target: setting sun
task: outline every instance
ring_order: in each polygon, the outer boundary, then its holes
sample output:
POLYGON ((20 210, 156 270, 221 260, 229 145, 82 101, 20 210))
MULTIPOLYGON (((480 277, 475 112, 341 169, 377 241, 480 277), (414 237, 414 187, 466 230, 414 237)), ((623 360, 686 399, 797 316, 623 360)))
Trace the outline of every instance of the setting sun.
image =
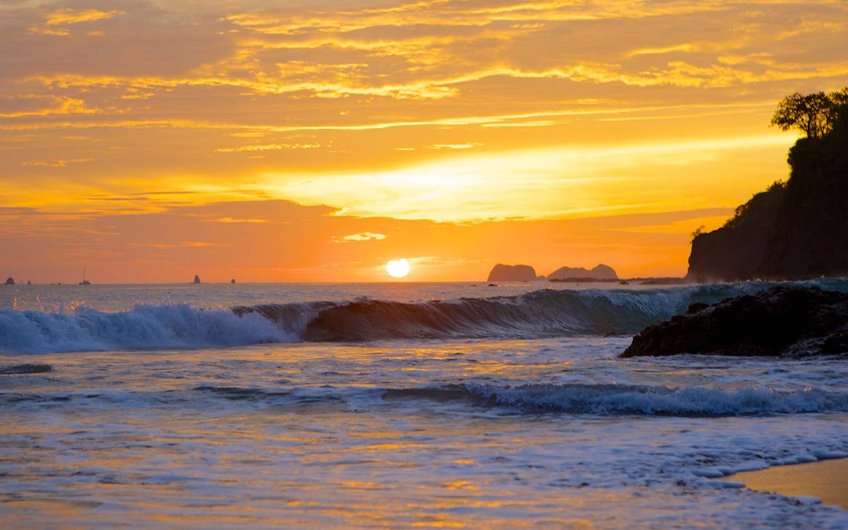
POLYGON ((385 267, 388 274, 394 278, 403 278, 409 275, 411 269, 410 262, 406 259, 396 259, 388 262, 385 267))

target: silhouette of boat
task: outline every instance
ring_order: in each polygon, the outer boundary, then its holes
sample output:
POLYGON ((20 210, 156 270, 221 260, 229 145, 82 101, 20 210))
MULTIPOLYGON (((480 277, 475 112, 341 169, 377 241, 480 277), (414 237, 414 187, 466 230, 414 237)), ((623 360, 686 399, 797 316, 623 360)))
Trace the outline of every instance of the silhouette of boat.
POLYGON ((234 279, 231 279, 230 283, 232 284, 236 284, 236 279, 232 278, 234 279))
POLYGON ((5 285, 15 285, 15 281, 13 277, 10 276, 5 282, 5 285))
POLYGON ((193 280, 193 284, 199 284, 201 283, 201 279, 200 279, 199 275, 195 275, 193 280))
POLYGON ((91 285, 91 282, 86 279, 86 275, 87 271, 84 267, 83 274, 83 278, 81 282, 79 282, 80 287, 81 286, 87 286, 91 285))

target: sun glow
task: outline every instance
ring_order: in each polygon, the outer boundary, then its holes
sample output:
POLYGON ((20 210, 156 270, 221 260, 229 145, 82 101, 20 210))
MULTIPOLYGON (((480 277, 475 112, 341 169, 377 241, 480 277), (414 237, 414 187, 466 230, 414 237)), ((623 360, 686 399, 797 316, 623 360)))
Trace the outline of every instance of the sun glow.
POLYGON ((400 279, 408 276, 411 270, 410 262, 406 259, 397 259, 387 262, 385 267, 386 271, 391 277, 400 279))

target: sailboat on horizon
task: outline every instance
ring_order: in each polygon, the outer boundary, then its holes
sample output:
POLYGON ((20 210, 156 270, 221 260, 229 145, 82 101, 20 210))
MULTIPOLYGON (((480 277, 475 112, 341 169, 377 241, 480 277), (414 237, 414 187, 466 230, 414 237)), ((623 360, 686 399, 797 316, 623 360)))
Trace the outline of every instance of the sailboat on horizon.
POLYGON ((87 286, 91 285, 91 282, 87 280, 86 275, 87 277, 87 267, 84 267, 83 272, 82 281, 78 284, 81 286, 87 286))

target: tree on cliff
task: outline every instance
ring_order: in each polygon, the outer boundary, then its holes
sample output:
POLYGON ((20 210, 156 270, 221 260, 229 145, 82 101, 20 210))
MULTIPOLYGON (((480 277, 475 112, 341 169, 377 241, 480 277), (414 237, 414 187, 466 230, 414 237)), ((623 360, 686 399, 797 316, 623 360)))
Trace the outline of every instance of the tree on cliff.
POLYGON ((848 88, 829 94, 818 92, 806 95, 795 93, 785 98, 780 102, 772 120, 772 125, 776 125, 783 130, 798 128, 809 138, 815 139, 822 138, 833 130, 835 124, 848 105, 848 88))

